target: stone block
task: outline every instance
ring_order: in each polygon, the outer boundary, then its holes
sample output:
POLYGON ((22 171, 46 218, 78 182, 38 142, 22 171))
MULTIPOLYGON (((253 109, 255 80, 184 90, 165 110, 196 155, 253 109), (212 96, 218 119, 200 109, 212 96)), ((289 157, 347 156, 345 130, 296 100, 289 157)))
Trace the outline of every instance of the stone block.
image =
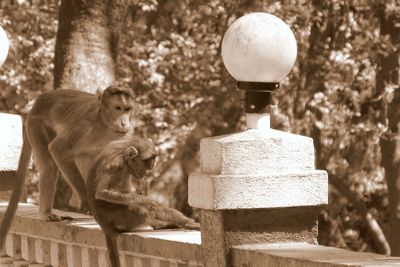
POLYGON ((228 266, 228 258, 227 256, 229 251, 225 243, 225 236, 224 229, 223 216, 222 212, 218 211, 212 211, 202 210, 200 213, 200 219, 201 227, 202 235, 201 233, 203 256, 203 263, 205 267, 213 266, 228 266))
POLYGON ((78 266, 82 266, 82 247, 79 246, 75 244, 71 245, 69 245, 67 246, 67 250, 68 266, 74 266, 72 267, 78 266))
POLYGON ((327 173, 324 171, 309 170, 295 173, 267 173, 260 175, 249 174, 247 175, 212 175, 201 173, 196 173, 189 176, 189 204, 193 207, 212 210, 269 208, 303 206, 323 205, 328 203, 328 180, 327 173))
POLYGON ((22 123, 22 119, 19 115, 0 113, 0 126, 1 124, 0 138, 1 142, 0 143, 0 172, 5 171, 13 171, 17 169, 18 165, 19 158, 22 146, 23 138, 22 123))
POLYGON ((18 234, 12 234, 12 254, 13 258, 18 260, 21 259, 22 259, 21 239, 21 236, 18 234))
POLYGON ((41 240, 40 245, 40 255, 41 257, 39 262, 44 264, 45 265, 51 265, 51 245, 51 241, 47 240, 41 240))
POLYGON ((21 236, 21 242, 22 258, 27 261, 30 262, 36 262, 35 245, 35 239, 31 237, 25 236, 21 236))
POLYGON ((311 138, 271 129, 267 131, 261 131, 253 129, 239 133, 202 139, 200 143, 200 158, 201 172, 209 174, 248 174, 261 174, 265 173, 269 174, 274 173, 293 173, 299 171, 305 171, 315 169, 313 142, 311 138))
POLYGON ((358 267, 362 266, 367 267, 389 267, 400 266, 400 257, 391 257, 377 254, 356 252, 343 249, 322 246, 310 244, 292 243, 283 243, 279 244, 250 244, 239 246, 234 246, 231 253, 232 261, 232 266, 250 266, 255 267, 274 266, 297 267, 301 266, 314 267, 358 267))
POLYGON ((205 256, 204 261, 205 266, 234 266, 230 260, 230 248, 237 245, 250 244, 269 244, 287 242, 293 242, 315 244, 317 243, 317 220, 318 208, 313 205, 308 207, 296 207, 269 209, 229 210, 218 211, 206 210, 201 210, 200 221, 202 229, 202 244, 205 256))

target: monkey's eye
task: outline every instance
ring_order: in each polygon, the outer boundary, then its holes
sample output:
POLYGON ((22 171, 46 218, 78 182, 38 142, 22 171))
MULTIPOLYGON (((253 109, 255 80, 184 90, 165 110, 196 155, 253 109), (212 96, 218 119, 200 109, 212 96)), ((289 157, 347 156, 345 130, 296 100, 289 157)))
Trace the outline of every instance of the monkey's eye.
POLYGON ((148 169, 152 169, 154 165, 155 161, 155 156, 152 157, 144 161, 148 169))
POLYGON ((127 107, 123 110, 125 111, 126 111, 126 112, 131 110, 131 107, 127 107))
POLYGON ((118 110, 122 110, 122 107, 120 106, 115 106, 115 109, 118 110))

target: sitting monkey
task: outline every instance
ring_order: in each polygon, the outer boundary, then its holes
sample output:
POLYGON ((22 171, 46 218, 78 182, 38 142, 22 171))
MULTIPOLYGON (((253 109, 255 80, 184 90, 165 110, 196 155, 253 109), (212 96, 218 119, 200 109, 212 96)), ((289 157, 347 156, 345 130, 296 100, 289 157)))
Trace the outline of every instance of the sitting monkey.
POLYGON ((89 206, 92 213, 102 229, 105 235, 111 263, 111 267, 120 267, 116 237, 117 233, 130 231, 142 225, 147 224, 155 228, 166 227, 164 226, 182 227, 190 229, 199 229, 199 224, 187 217, 177 210, 166 206, 136 192, 135 182, 143 178, 147 170, 150 170, 153 166, 156 155, 154 146, 152 142, 132 135, 132 139, 128 141, 120 141, 112 142, 104 148, 98 157, 96 162, 91 169, 87 181, 87 189, 89 206))

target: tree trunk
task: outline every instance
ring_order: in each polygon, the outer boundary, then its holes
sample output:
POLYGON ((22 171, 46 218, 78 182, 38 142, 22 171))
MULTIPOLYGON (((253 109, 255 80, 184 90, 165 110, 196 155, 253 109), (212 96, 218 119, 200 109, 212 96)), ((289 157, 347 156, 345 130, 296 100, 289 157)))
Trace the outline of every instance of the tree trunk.
POLYGON ((72 89, 94 93, 98 90, 103 90, 108 86, 115 82, 116 65, 115 65, 118 49, 119 32, 125 16, 127 8, 127 0, 62 0, 59 10, 59 22, 55 49, 54 70, 54 88, 57 89, 61 88, 72 89))
MULTIPOLYGON (((58 27, 56 39, 54 63, 54 89, 71 89, 93 93, 98 90, 102 91, 107 87, 115 82, 116 78, 116 61, 118 50, 119 33, 125 17, 128 4, 128 0, 62 0, 59 8, 58 23, 58 27)), ((71 197, 72 192, 67 184, 63 179, 59 179, 54 207, 61 209, 66 209, 71 208, 68 202, 71 197)))
POLYGON ((321 64, 324 60, 328 60, 330 51, 325 48, 324 46, 331 43, 334 38, 334 18, 332 15, 332 5, 328 1, 312 0, 310 8, 312 9, 312 13, 310 22, 311 26, 309 39, 309 47, 307 53, 307 57, 306 61, 300 63, 300 71, 304 74, 300 84, 301 89, 296 91, 295 99, 293 104, 294 116, 295 119, 301 119, 305 115, 307 103, 311 100, 306 98, 303 96, 306 94, 312 97, 318 91, 322 92, 324 89, 323 85, 325 81, 324 78, 327 71, 323 64, 321 64))
POLYGON ((400 66, 400 28, 397 21, 399 16, 394 12, 389 15, 386 3, 382 3, 379 8, 377 13, 380 21, 380 34, 383 38, 388 36, 394 48, 386 55, 382 55, 377 68, 376 81, 376 93, 384 96, 388 85, 394 86, 393 99, 388 102, 389 98, 383 97, 382 104, 382 111, 384 115, 385 122, 389 128, 389 135, 383 136, 380 141, 382 158, 382 165, 385 170, 385 177, 387 182, 389 203, 390 244, 392 253, 392 256, 400 256, 400 139, 399 141, 400 133, 399 125, 400 119, 400 112, 399 108, 400 102, 399 82, 400 66))

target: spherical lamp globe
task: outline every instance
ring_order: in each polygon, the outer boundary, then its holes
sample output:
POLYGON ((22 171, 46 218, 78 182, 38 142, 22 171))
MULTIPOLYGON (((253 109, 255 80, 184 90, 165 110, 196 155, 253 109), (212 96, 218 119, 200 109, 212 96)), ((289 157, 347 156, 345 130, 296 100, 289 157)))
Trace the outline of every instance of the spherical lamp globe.
POLYGON ((9 48, 9 41, 7 37, 6 33, 0 25, 0 66, 3 65, 3 64, 7 57, 9 48))
POLYGON ((260 12, 247 14, 241 17, 231 24, 224 36, 222 44, 222 59, 228 71, 237 81, 252 82, 260 82, 269 83, 278 82, 284 78, 291 70, 295 62, 297 54, 297 45, 295 37, 288 25, 279 18, 271 14, 260 12))

